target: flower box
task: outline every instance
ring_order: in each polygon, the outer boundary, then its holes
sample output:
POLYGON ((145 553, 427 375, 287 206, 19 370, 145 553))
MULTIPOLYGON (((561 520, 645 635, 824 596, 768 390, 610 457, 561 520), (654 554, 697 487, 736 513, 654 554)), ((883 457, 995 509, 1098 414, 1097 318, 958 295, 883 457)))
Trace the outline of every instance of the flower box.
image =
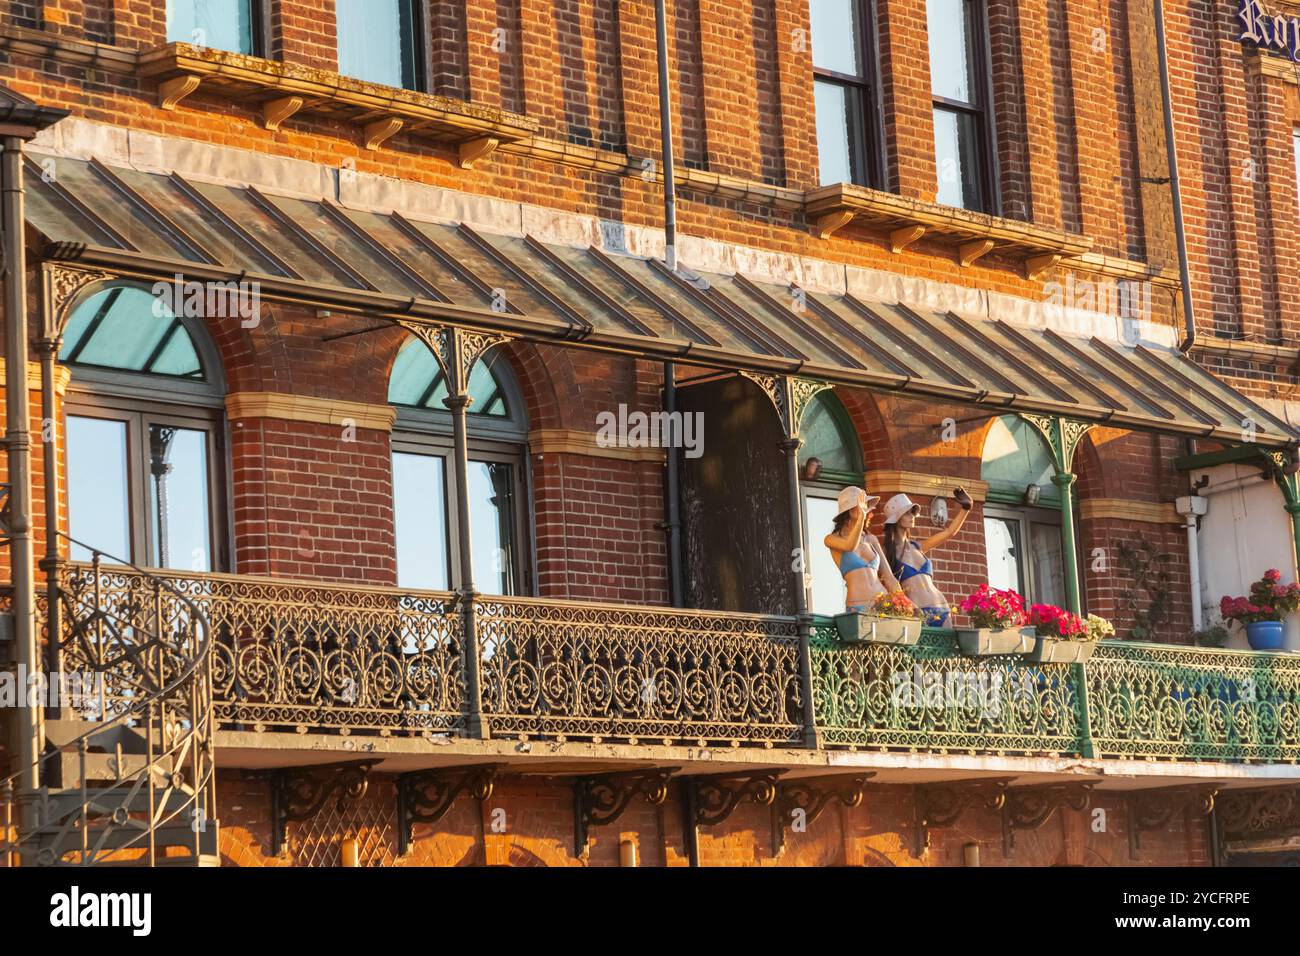
POLYGON ((841 641, 848 643, 873 643, 911 646, 917 643, 921 634, 922 624, 920 620, 894 617, 881 617, 856 613, 843 613, 834 618, 841 641))
POLYGON ((1037 638, 1034 627, 1015 627, 1000 629, 958 629, 956 633, 961 653, 966 656, 984 656, 1027 653, 1033 649, 1037 638))
POLYGON ((1026 660, 1036 663, 1083 663, 1091 657, 1096 646, 1096 641, 1065 640, 1051 637, 1038 636, 1033 648, 1027 655, 1026 660))

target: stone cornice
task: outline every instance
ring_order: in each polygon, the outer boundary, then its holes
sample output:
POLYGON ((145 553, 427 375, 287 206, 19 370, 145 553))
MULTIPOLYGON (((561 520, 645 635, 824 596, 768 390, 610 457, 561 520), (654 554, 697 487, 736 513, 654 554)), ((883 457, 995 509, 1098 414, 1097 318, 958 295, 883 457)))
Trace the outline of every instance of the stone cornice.
MULTIPOLYGON (((71 371, 66 365, 55 365, 55 391, 59 394, 66 394, 71 378, 71 371)), ((29 362, 27 368, 27 381, 29 390, 38 392, 41 388, 41 366, 39 362, 29 362)), ((0 355, 0 380, 3 380, 6 365, 4 357, 0 355)))
POLYGON ((361 403, 337 399, 328 399, 273 392, 238 392, 226 396, 227 415, 231 419, 266 418, 336 425, 352 424, 357 427, 391 432, 396 419, 396 409, 392 406, 361 403))
POLYGON ((536 454, 569 454, 605 458, 663 463, 666 457, 664 449, 655 447, 625 447, 603 446, 597 443, 597 435, 593 432, 569 429, 538 429, 530 432, 528 437, 531 453, 536 454))
POLYGON ((866 476, 865 488, 869 493, 887 496, 900 492, 910 495, 922 495, 926 496, 949 495, 956 486, 964 487, 974 501, 985 501, 988 494, 988 483, 981 480, 899 470, 879 471, 870 471, 866 476))
POLYGON ((1124 499, 1104 498, 1091 498, 1080 501, 1080 515, 1083 520, 1119 520, 1158 524, 1168 524, 1181 525, 1183 521, 1172 503, 1161 503, 1139 502, 1124 499))

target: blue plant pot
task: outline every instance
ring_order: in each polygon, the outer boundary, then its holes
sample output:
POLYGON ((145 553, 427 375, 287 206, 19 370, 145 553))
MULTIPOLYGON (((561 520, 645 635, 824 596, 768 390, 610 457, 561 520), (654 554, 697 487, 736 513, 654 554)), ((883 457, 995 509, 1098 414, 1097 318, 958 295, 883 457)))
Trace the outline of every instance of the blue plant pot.
POLYGON ((1284 634, 1283 621, 1260 621, 1247 624, 1247 632, 1248 642, 1252 650, 1261 651, 1272 651, 1284 649, 1284 634))

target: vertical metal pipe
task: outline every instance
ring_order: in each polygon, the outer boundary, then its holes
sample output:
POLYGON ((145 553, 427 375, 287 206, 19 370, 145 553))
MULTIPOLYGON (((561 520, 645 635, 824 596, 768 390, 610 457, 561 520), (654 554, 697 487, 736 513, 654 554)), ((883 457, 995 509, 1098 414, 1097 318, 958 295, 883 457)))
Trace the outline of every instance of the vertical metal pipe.
POLYGON ((1191 595, 1191 610, 1193 631, 1200 631, 1203 625, 1201 600, 1200 567, 1197 528, 1197 518, 1195 514, 1189 513, 1186 517, 1186 525, 1189 566, 1189 580, 1191 595))
POLYGON ((675 171, 673 156, 673 133, 665 0, 656 0, 656 33, 661 135, 661 150, 664 186, 665 235, 665 262, 670 269, 677 269, 676 242, 676 216, 675 171))
POLYGON ((794 600, 800 644, 799 651, 800 679, 803 689, 801 700, 805 745, 814 748, 819 745, 815 716, 811 654, 811 618, 809 614, 805 578, 805 564, 808 556, 803 553, 803 530, 798 458, 798 452, 803 440, 790 434, 780 445, 787 457, 787 473, 791 522, 792 546, 798 551, 797 560, 792 560, 794 600))
POLYGON ((667 445, 665 480, 665 490, 667 518, 670 600, 673 607, 682 607, 685 599, 682 553, 679 468, 681 459, 680 438, 677 426, 677 394, 674 363, 668 362, 664 364, 664 406, 668 416, 669 430, 667 445))
POLYGON ((61 609, 58 598, 59 579, 61 568, 59 549, 59 526, 58 416, 55 391, 56 361, 61 339, 53 332, 53 317, 49 315, 50 301, 46 294, 42 299, 44 335, 40 344, 41 366, 42 453, 45 535, 45 552, 40 567, 45 577, 47 606, 46 617, 48 627, 46 659, 50 673, 62 673, 61 609), (49 429, 49 441, 45 440, 45 429, 49 429))
POLYGON ((1183 352, 1189 352, 1196 340, 1196 326, 1191 291, 1191 283, 1176 145, 1163 6, 1162 0, 1154 0, 1154 16, 1158 64, 1161 88, 1167 159, 1169 173, 1175 231, 1179 261, 1185 328, 1185 336, 1178 348, 1183 352))
MULTIPOLYGON (((3 233, 5 344, 6 430, 5 439, 8 463, 10 544, 14 626, 18 666, 31 676, 41 670, 36 641, 32 507, 30 409, 27 381, 28 346, 22 140, 12 136, 4 138, 0 175, 3 193, 0 227, 3 233)), ((26 706, 17 709, 18 758, 25 788, 36 789, 41 776, 37 762, 41 743, 41 708, 26 706)))
POLYGON ((488 736, 488 729, 482 713, 481 684, 481 659, 476 627, 475 591, 473 577, 471 519, 468 496, 468 455, 466 414, 472 400, 468 394, 468 369, 462 355, 463 346, 456 330, 447 330, 448 347, 445 351, 450 367, 447 371, 449 392, 444 404, 451 413, 453 429, 453 450, 458 531, 458 547, 457 562, 462 619, 466 694, 468 698, 468 733, 474 737, 484 738, 488 736))

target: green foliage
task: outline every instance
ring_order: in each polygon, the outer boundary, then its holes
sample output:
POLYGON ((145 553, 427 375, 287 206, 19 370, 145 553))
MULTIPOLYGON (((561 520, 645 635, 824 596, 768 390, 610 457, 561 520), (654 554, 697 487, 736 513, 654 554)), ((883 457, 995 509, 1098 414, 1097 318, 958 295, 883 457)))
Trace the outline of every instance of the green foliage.
POLYGON ((1129 581, 1128 595, 1123 605, 1129 612, 1133 625, 1126 636, 1130 639, 1141 641, 1153 640, 1161 627, 1171 621, 1172 591, 1172 577, 1169 567, 1171 555, 1158 549, 1148 541, 1140 540, 1135 542, 1121 541, 1116 548, 1120 567, 1129 581))

